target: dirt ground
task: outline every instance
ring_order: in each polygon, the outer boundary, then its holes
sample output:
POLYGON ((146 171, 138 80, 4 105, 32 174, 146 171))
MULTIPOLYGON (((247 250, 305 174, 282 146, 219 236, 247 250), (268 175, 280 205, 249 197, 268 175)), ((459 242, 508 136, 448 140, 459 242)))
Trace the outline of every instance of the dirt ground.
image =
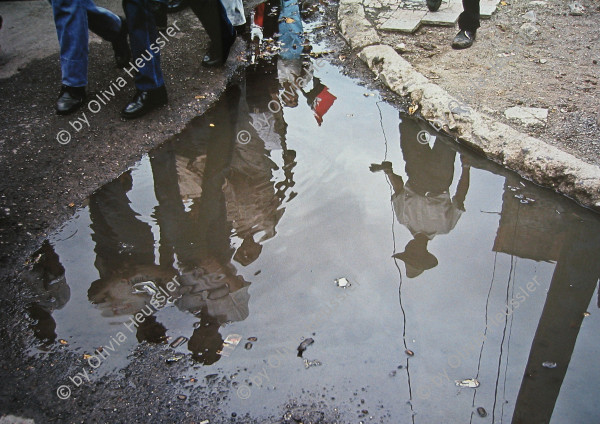
POLYGON ((423 74, 469 105, 529 134, 539 138, 593 164, 600 164, 600 95, 598 91, 600 76, 600 3, 592 0, 580 1, 586 9, 583 16, 569 16, 569 2, 562 0, 529 1, 525 0, 509 0, 500 4, 490 20, 482 20, 476 41, 470 49, 459 51, 451 49, 450 44, 458 28, 423 26, 413 35, 380 32, 384 42, 396 48, 403 42, 405 46, 401 54, 423 74), (540 128, 526 127, 505 118, 503 110, 516 105, 549 109, 547 126, 540 128))

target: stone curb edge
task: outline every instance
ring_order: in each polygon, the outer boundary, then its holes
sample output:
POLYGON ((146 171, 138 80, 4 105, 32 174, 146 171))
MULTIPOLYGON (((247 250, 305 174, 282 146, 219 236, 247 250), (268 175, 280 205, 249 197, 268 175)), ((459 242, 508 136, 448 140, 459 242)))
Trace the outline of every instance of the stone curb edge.
POLYGON ((547 187, 572 199, 584 206, 600 213, 600 167, 588 163, 543 141, 520 132, 515 129, 471 108, 465 108, 463 104, 439 86, 431 82, 416 70, 390 46, 381 44, 380 38, 372 24, 366 19, 361 0, 341 0, 338 9, 338 24, 342 34, 353 50, 359 50, 358 55, 387 87, 403 96, 410 96, 413 104, 417 105, 423 117, 431 122, 434 127, 455 135, 467 145, 482 153, 489 159, 542 186, 547 187), (450 109, 452 104, 463 105, 458 114, 456 109, 450 109))

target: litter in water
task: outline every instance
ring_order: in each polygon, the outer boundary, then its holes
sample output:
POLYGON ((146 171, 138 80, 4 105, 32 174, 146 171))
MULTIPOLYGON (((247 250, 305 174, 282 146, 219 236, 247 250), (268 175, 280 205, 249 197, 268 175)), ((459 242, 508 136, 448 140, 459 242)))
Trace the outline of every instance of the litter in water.
POLYGON ((173 348, 176 348, 180 346, 188 340, 186 337, 182 336, 181 336, 176 339, 176 340, 172 342, 170 346, 173 348))
POLYGON ((479 387, 480 384, 478 380, 474 379, 466 379, 462 380, 456 380, 455 382, 456 386, 461 387, 475 388, 479 387))
POLYGON ((298 351, 298 357, 302 357, 303 352, 307 349, 307 347, 314 343, 314 341, 312 338, 308 338, 301 342, 297 349, 298 351))
POLYGON ((183 357, 183 355, 175 355, 177 356, 173 356, 166 359, 166 363, 174 363, 180 361, 183 357))
POLYGON ((349 282, 347 278, 343 277, 342 278, 336 279, 335 282, 338 287, 347 288, 351 286, 351 283, 349 282))
POLYGON ((314 366, 319 366, 323 364, 320 361, 316 360, 312 360, 304 359, 304 364, 306 369, 307 369, 314 366))

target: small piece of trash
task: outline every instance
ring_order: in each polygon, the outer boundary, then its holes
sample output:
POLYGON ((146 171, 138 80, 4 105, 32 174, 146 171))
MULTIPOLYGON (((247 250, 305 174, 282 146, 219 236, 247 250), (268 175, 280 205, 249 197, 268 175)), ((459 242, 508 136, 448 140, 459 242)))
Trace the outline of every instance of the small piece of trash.
POLYGON ((245 349, 248 350, 250 350, 253 346, 254 345, 250 342, 247 342, 245 345, 245 349))
POLYGON ((462 380, 455 380, 455 382, 456 386, 461 387, 475 388, 479 387, 480 384, 478 380, 474 379, 466 379, 462 380))
POLYGON ((258 340, 257 337, 255 337, 251 336, 253 337, 248 337, 248 339, 247 340, 252 342, 256 342, 258 340))
POLYGON ((487 411, 482 407, 478 407, 477 410, 478 415, 483 418, 487 416, 487 411))
POLYGON ((200 424, 209 424, 209 420, 204 420, 199 423, 200 424))
POLYGON ((177 362, 183 358, 183 355, 176 355, 178 356, 173 356, 166 359, 166 363, 173 363, 177 362))
POLYGON ((552 369, 557 367, 557 363, 549 361, 545 361, 547 362, 543 362, 542 365, 545 368, 552 369))
POLYGON ((241 340, 241 336, 234 334, 230 334, 232 335, 228 335, 224 341, 224 344, 235 346, 237 346, 241 340))
POLYGON ((182 336, 181 336, 176 339, 176 340, 172 342, 170 346, 173 348, 177 348, 188 340, 186 337, 182 336))
POLYGON ((590 316, 591 314, 590 313, 586 311, 586 312, 583 313, 583 316, 586 317, 590 316))
POLYGON ((132 286, 134 290, 132 293, 135 294, 142 294, 144 293, 149 295, 153 297, 159 292, 159 290, 153 281, 144 281, 142 282, 136 283, 132 286))
POLYGON ((187 398, 187 396, 182 394, 176 396, 179 398, 177 399, 182 400, 186 400, 187 398))
POLYGON ((223 343, 222 348, 222 349, 217 352, 219 354, 223 356, 229 356, 232 351, 234 350, 241 340, 243 338, 239 335, 235 334, 232 334, 227 336, 223 343))
POLYGON ((301 342, 297 349, 298 351, 298 357, 302 357, 303 352, 307 349, 307 347, 313 344, 314 343, 314 339, 310 338, 307 338, 301 342))
POLYGON ((67 205, 71 208, 72 208, 76 205, 72 202, 67 205))
POLYGON ((84 354, 83 357, 84 360, 86 360, 92 357, 92 355, 86 354, 84 354))
POLYGON ((320 361, 316 360, 312 360, 304 359, 304 364, 306 369, 307 369, 314 366, 319 366, 323 364, 320 361))
POLYGON ((216 126, 212 123, 210 123, 209 125, 210 127, 214 127, 216 126))
POLYGON ((397 373, 397 372, 398 371, 394 370, 389 373, 389 377, 395 377, 397 373))
POLYGON ((412 350, 406 349, 405 352, 405 354, 411 357, 414 356, 414 352, 412 350))
POLYGON ((68 345, 68 342, 66 340, 62 339, 61 340, 60 338, 59 343, 63 345, 68 345))
POLYGON ((347 278, 343 277, 342 278, 336 279, 335 282, 337 286, 343 288, 347 288, 351 286, 351 284, 348 280, 347 278))

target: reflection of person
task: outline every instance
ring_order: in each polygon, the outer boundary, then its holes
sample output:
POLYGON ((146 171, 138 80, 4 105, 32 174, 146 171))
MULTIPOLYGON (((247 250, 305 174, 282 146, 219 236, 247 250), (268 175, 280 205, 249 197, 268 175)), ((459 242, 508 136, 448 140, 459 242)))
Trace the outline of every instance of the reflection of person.
MULTIPOLYGON (((138 214, 131 209, 127 193, 132 187, 132 179, 130 173, 126 173, 105 186, 90 198, 90 212, 92 235, 95 245, 96 259, 95 264, 100 278, 92 283, 88 291, 88 299, 102 310, 102 316, 115 316, 134 315, 138 312, 152 310, 150 293, 138 290, 134 286, 139 283, 151 281, 157 288, 168 283, 174 275, 172 268, 156 266, 154 262, 154 239, 150 226, 138 219, 138 214)), ((164 340, 166 334, 164 326, 149 319, 137 328, 137 339, 151 341, 164 340)))
POLYGON ((402 152, 406 163, 407 183, 403 181, 402 177, 394 173, 391 162, 371 166, 371 172, 383 171, 388 178, 394 192, 392 197, 395 213, 399 222, 407 227, 414 238, 407 243, 404 252, 393 255, 406 263, 407 277, 412 278, 420 275, 423 271, 437 266, 438 260, 427 249, 428 242, 437 235, 449 233, 455 226, 464 210, 464 201, 468 190, 470 165, 461 155, 462 171, 454 198, 450 198, 449 188, 452 183, 454 171, 454 163, 456 152, 441 140, 435 140, 432 147, 427 143, 421 143, 417 134, 420 129, 416 123, 408 119, 401 122, 400 127, 402 152))
POLYGON ((189 312, 201 319, 188 344, 196 359, 206 364, 215 363, 220 357, 219 352, 222 347, 222 338, 218 331, 221 325, 228 322, 244 320, 248 316, 249 284, 237 271, 231 261, 233 254, 231 243, 231 224, 227 219, 226 201, 223 187, 230 171, 235 138, 234 128, 240 94, 238 86, 233 86, 227 90, 222 99, 209 113, 199 118, 196 125, 188 131, 194 138, 178 151, 176 146, 168 144, 157 150, 151 159, 156 197, 159 202, 155 215, 161 230, 161 263, 171 263, 173 256, 177 257, 179 273, 175 304, 180 310, 189 312), (182 195, 191 190, 198 194, 191 194, 188 212, 183 204, 182 195), (184 171, 185 177, 181 181, 177 171, 184 171))
POLYGON ((92 0, 51 0, 57 34, 60 47, 60 55, 62 78, 62 87, 56 105, 56 113, 63 115, 73 113, 83 104, 86 94, 88 67, 88 29, 104 39, 111 42, 115 53, 115 58, 119 67, 125 66, 129 60, 129 49, 127 43, 127 29, 124 20, 107 9, 96 6, 92 0))
POLYGON ((65 278, 65 270, 51 244, 46 240, 38 251, 32 255, 34 263, 30 269, 24 272, 22 278, 27 284, 33 294, 33 301, 28 308, 29 316, 33 321, 30 326, 34 332, 34 336, 43 343, 48 343, 56 340, 56 323, 52 316, 52 312, 63 307, 70 300, 70 289, 65 278))

